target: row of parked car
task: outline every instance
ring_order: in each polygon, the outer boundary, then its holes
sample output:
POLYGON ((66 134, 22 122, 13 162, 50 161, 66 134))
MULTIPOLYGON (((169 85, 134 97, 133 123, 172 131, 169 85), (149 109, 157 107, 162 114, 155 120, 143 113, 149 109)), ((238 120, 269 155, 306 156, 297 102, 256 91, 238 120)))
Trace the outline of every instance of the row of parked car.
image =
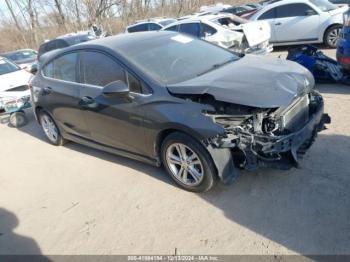
MULTIPOLYGON (((270 48, 269 42, 264 39, 273 28, 269 25, 270 21, 258 18, 271 10, 276 14, 279 6, 301 3, 316 12, 302 15, 306 19, 312 16, 338 16, 341 9, 336 8, 321 12, 323 5, 334 7, 324 0, 281 0, 264 3, 261 8, 251 13, 249 21, 227 13, 196 14, 192 16, 171 21, 157 21, 163 27, 153 32, 130 33, 131 26, 127 28, 128 33, 92 41, 80 40, 82 35, 67 35, 45 43, 39 49, 40 70, 30 81, 29 86, 34 113, 48 140, 54 145, 62 145, 68 141, 72 141, 158 166, 162 165, 177 184, 189 191, 202 192, 211 189, 218 179, 226 184, 232 183, 239 177, 241 169, 254 170, 260 167, 287 169, 298 166, 299 159, 313 143, 316 136, 331 119, 324 113, 323 97, 314 89, 315 81, 310 71, 296 63, 282 59, 263 56, 239 54, 228 49, 233 49, 245 53, 268 52, 270 48), (66 41, 68 47, 60 48, 58 42, 66 41)), ((5 57, 0 62, 0 70, 9 64, 12 68, 9 76, 21 69, 5 57)), ((293 18, 297 17, 295 25, 304 21, 293 12, 293 18)), ((148 23, 146 31, 153 31, 148 23)), ((134 25, 146 24, 152 20, 134 25)))
POLYGON ((326 0, 269 0, 258 4, 252 4, 244 6, 232 7, 225 5, 219 5, 206 7, 202 7, 200 12, 189 16, 177 18, 176 20, 167 18, 159 19, 152 19, 145 21, 141 21, 126 28, 126 32, 130 32, 160 30, 177 31, 195 36, 201 38, 228 48, 235 47, 243 43, 249 52, 253 49, 264 49, 268 52, 270 49, 266 43, 266 37, 269 36, 269 42, 275 46, 314 43, 324 43, 327 47, 335 48, 343 23, 343 14, 348 8, 348 6, 338 6, 326 0), (242 40, 242 35, 229 33, 231 32, 243 32, 244 40, 242 40), (254 36, 254 42, 251 41, 254 36))

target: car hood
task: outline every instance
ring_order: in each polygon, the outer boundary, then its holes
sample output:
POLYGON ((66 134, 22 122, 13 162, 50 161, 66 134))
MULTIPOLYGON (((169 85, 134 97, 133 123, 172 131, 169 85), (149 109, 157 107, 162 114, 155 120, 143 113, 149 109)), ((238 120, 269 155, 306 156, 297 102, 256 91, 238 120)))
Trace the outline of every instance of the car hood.
POLYGON ((3 92, 9 89, 20 86, 25 85, 27 85, 32 75, 24 70, 19 70, 11 73, 0 75, 0 92, 3 92))
POLYGON ((183 82, 167 86, 170 93, 179 94, 191 94, 195 95, 210 94, 217 100, 225 102, 261 108, 287 107, 295 98, 311 91, 315 84, 313 76, 308 70, 296 63, 282 59, 265 57, 253 55, 246 55, 239 60, 235 61, 203 75, 183 82))

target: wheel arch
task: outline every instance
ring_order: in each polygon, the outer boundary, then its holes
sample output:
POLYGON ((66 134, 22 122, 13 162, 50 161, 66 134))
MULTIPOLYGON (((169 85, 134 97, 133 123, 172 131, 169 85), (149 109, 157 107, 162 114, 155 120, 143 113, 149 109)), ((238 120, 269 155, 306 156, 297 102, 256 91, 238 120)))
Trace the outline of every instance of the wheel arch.
POLYGON ((323 31, 322 38, 323 42, 324 41, 326 36, 327 31, 332 27, 335 26, 339 26, 343 27, 344 26, 340 23, 336 22, 336 23, 329 24, 328 27, 327 25, 323 31))
POLYGON ((177 132, 183 133, 191 137, 201 143, 209 155, 214 164, 215 171, 215 175, 225 184, 232 184, 240 174, 239 170, 235 167, 233 162, 232 155, 230 150, 226 148, 214 148, 210 145, 205 145, 203 142, 203 138, 201 139, 199 138, 191 132, 189 132, 180 128, 169 128, 161 131, 158 135, 155 144, 155 150, 157 158, 157 162, 161 165, 161 148, 162 144, 166 137, 172 133, 177 132))

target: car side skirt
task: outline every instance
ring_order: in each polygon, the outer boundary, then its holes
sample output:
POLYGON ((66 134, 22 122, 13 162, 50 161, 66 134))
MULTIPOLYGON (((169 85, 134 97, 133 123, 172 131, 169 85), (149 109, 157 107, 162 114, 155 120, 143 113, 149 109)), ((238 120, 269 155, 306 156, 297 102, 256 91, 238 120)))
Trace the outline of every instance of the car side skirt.
POLYGON ((70 141, 72 141, 85 146, 91 147, 95 149, 103 151, 120 156, 128 158, 142 162, 158 167, 160 166, 160 162, 155 159, 152 159, 148 157, 131 152, 125 150, 119 149, 102 144, 98 143, 94 141, 79 137, 79 136, 74 135, 66 133, 65 133, 61 135, 66 139, 70 141))

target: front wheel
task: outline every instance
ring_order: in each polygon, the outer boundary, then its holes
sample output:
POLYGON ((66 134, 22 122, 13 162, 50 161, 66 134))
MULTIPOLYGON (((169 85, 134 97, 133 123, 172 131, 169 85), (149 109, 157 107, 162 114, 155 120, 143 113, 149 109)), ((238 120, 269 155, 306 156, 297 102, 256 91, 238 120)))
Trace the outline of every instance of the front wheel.
POLYGON ((342 27, 341 25, 334 25, 332 26, 326 30, 324 37, 324 43, 327 47, 332 48, 336 48, 336 44, 338 39, 339 38, 342 27))
POLYGON ((43 130, 46 136, 53 145, 55 145, 59 146, 64 144, 66 142, 65 141, 61 135, 57 126, 51 116, 44 112, 41 112, 40 115, 40 123, 43 130))
POLYGON ((209 190, 213 187, 216 177, 216 170, 213 162, 208 152, 204 147, 204 146, 191 137, 183 133, 175 132, 166 137, 162 145, 161 149, 162 163, 169 174, 176 183, 188 191, 197 192, 204 192, 209 190))

